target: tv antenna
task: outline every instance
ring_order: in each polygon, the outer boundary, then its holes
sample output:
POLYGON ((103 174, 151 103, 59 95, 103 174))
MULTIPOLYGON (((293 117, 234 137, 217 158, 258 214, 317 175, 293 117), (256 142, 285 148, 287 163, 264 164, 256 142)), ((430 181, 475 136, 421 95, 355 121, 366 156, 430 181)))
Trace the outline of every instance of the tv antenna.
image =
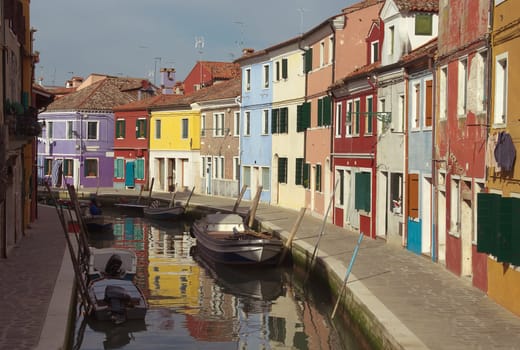
POLYGON ((205 44, 204 37, 200 36, 201 37, 195 37, 195 48, 198 49, 199 54, 202 54, 203 52, 202 48, 203 49, 205 44))

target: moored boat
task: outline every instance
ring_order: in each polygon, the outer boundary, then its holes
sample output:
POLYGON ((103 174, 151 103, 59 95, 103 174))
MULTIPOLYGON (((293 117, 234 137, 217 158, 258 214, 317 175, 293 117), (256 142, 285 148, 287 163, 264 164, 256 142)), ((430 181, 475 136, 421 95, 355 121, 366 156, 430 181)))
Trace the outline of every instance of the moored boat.
POLYGON ((133 280, 137 269, 137 257, 135 252, 129 249, 115 248, 99 248, 89 247, 90 252, 89 259, 89 265, 88 276, 89 280, 92 280, 104 277, 116 278, 129 280, 133 280))
POLYGON ((185 213, 185 206, 165 207, 155 207, 151 206, 149 207, 144 207, 143 212, 144 216, 151 219, 164 220, 169 220, 176 219, 185 213))
POLYGON ((220 263, 229 264, 245 264, 268 265, 276 264, 283 249, 283 242, 278 238, 268 233, 256 232, 248 228, 241 216, 237 214, 216 213, 210 214, 194 222, 190 231, 197 240, 197 246, 201 253, 220 263))
POLYGON ((91 313, 98 321, 111 321, 117 324, 120 324, 128 320, 141 320, 145 318, 148 306, 145 296, 138 286, 131 281, 122 279, 106 278, 100 278, 89 283, 88 290, 88 294, 92 308, 91 313))

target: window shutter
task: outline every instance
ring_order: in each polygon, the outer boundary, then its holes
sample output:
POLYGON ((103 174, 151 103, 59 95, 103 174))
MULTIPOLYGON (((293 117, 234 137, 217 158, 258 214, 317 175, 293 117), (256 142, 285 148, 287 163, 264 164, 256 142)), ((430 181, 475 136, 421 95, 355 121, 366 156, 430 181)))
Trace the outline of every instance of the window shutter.
POLYGON ((319 100, 318 98, 318 123, 317 121, 318 126, 320 126, 324 125, 323 121, 324 115, 324 110, 323 105, 324 99, 320 98, 319 100))
POLYGON ((494 254, 497 258, 497 262, 510 262, 512 257, 511 242, 511 237, 513 233, 512 222, 512 206, 513 198, 509 197, 502 197, 500 201, 500 205, 493 208, 496 210, 498 206, 498 216, 494 217, 496 221, 498 217, 498 226, 495 249, 495 253, 494 254))
MULTIPOLYGON (((520 236, 518 232, 514 232, 511 236, 510 245, 511 249, 511 253, 510 262, 516 266, 520 266, 520 236)), ((520 199, 516 198, 512 198, 511 228, 516 228, 520 227, 520 215, 514 213, 520 213, 520 199)))
POLYGON ((287 158, 279 158, 278 161, 278 182, 281 183, 287 183, 287 158))
POLYGON ((278 133, 280 132, 279 127, 280 109, 273 109, 272 112, 271 119, 272 117, 271 126, 271 133, 274 134, 278 133))
POLYGON ((408 206, 407 204, 408 211, 408 216, 414 218, 419 218, 419 204, 418 181, 418 174, 408 174, 408 206))
POLYGON ((282 58, 282 79, 287 79, 288 77, 288 59, 284 58, 283 60, 282 58))
POLYGON ((432 126, 433 118, 433 88, 432 81, 430 81, 432 80, 426 81, 426 94, 425 99, 426 97, 425 105, 426 103, 425 110, 425 125, 426 127, 430 127, 432 126))
POLYGON ((310 188, 310 164, 305 164, 307 163, 303 164, 303 184, 304 188, 310 188))
POLYGON ((296 162, 295 163, 296 167, 295 172, 295 184, 298 185, 302 185, 303 183, 303 158, 296 158, 296 162))
POLYGON ((323 100, 323 125, 331 126, 332 113, 332 109, 331 100, 330 96, 326 96, 323 100))
POLYGON ((281 109, 280 124, 279 132, 282 133, 288 133, 288 107, 285 107, 281 109))
POLYGON ((310 102, 306 102, 299 106, 297 108, 297 132, 305 131, 310 125, 310 102))
POLYGON ((371 134, 373 129, 373 99, 367 99, 367 113, 368 111, 367 118, 367 133, 371 134))
POLYGON ((359 172, 355 174, 355 209, 362 210, 367 211, 365 212, 370 212, 371 189, 370 186, 370 173, 364 172, 359 172))
POLYGON ((310 48, 306 51, 305 52, 305 73, 312 71, 312 48, 310 48))

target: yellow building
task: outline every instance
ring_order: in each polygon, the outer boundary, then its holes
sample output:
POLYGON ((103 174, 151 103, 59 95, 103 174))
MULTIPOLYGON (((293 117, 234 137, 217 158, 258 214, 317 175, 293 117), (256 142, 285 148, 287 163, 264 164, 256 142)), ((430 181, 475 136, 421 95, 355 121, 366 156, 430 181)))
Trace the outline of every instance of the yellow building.
POLYGON ((200 111, 191 109, 193 96, 185 96, 171 95, 151 106, 149 158, 150 178, 154 179, 154 190, 161 191, 172 191, 176 185, 183 189, 190 189, 200 183, 200 111))
POLYGON ((487 185, 490 194, 479 196, 479 205, 484 204, 479 212, 478 227, 478 249, 489 254, 487 261, 488 273, 488 295, 497 302, 520 316, 520 269, 520 238, 518 234, 518 211, 520 207, 520 161, 515 161, 516 151, 520 143, 520 125, 518 112, 520 108, 520 31, 520 2, 516 0, 495 0, 492 22, 491 47, 490 131, 488 145, 488 172, 487 185), (491 212, 486 212, 487 208, 491 208, 491 212))

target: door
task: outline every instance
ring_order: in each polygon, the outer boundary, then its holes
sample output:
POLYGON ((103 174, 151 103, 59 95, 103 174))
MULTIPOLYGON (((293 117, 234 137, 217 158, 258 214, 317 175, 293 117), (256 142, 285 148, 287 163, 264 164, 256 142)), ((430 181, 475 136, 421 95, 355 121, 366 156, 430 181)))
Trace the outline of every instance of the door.
POLYGON ((125 187, 130 188, 134 188, 135 186, 135 162, 133 161, 128 161, 127 163, 126 161, 125 172, 125 187))
POLYGON ((419 213, 419 178, 418 174, 408 174, 407 209, 407 215, 408 219, 407 223, 408 227, 407 248, 411 251, 417 254, 421 254, 421 225, 419 213))

